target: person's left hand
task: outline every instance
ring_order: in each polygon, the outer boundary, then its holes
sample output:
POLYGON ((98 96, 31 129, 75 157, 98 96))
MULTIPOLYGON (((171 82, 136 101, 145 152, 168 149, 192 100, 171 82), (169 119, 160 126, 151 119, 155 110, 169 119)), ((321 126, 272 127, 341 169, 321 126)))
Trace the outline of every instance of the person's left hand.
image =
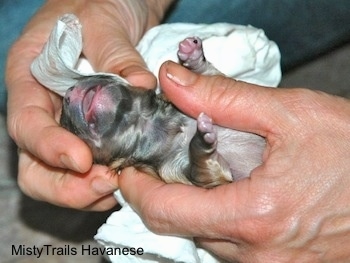
POLYGON ((75 135, 60 127, 58 123, 62 105, 62 98, 40 85, 31 74, 30 66, 35 57, 40 53, 57 19, 65 13, 74 13, 79 19, 83 26, 83 53, 96 71, 116 73, 124 77, 134 85, 146 88, 153 88, 156 84, 156 78, 148 69, 140 55, 136 50, 135 46, 147 29, 158 24, 171 0, 136 0, 124 1, 120 0, 88 1, 52 0, 46 2, 30 21, 22 34, 10 50, 7 65, 6 80, 8 91, 8 130, 10 135, 14 140, 19 148, 18 183, 23 192, 33 198, 62 206, 82 209, 105 210, 117 204, 112 193, 118 186, 116 177, 110 174, 108 167, 93 164, 91 151, 87 145, 75 135))

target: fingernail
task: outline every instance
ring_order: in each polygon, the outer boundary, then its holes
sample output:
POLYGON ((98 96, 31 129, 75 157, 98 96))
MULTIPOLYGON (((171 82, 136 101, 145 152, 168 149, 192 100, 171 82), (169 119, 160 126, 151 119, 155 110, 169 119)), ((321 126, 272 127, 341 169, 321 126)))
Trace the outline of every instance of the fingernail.
POLYGON ((180 65, 170 61, 169 60, 166 64, 166 74, 167 78, 179 85, 184 86, 189 86, 193 84, 194 84, 198 77, 199 76, 195 73, 180 65))
POLYGON ((115 191, 118 187, 105 179, 101 177, 95 177, 91 183, 92 190, 93 189, 97 194, 102 194, 102 195, 111 193, 115 191))
POLYGON ((65 167, 66 168, 73 170, 77 172, 82 172, 80 168, 74 160, 74 158, 73 160, 70 156, 63 154, 60 156, 60 160, 61 162, 65 167))

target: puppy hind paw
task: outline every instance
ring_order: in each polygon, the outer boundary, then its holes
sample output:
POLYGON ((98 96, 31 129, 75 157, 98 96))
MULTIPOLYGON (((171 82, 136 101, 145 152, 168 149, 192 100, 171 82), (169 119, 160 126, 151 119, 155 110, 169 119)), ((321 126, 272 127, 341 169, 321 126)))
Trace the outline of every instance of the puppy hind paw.
POLYGON ((204 113, 202 113, 198 116, 197 121, 197 128, 198 130, 201 134, 205 142, 209 144, 213 144, 216 143, 217 139, 217 135, 211 118, 204 113))

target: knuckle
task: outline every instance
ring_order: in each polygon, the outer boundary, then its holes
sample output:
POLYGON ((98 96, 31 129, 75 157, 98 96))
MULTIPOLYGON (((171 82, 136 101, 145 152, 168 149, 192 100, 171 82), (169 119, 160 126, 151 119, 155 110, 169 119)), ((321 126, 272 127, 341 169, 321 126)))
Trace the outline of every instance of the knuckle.
POLYGON ((7 120, 7 128, 9 136, 15 141, 18 146, 19 146, 19 142, 18 129, 18 123, 20 123, 20 117, 17 115, 16 115, 9 113, 7 120))
POLYGON ((35 123, 36 117, 37 119, 36 112, 37 111, 36 107, 31 106, 27 106, 27 107, 21 109, 16 112, 12 113, 10 111, 7 123, 8 129, 9 134, 14 141, 16 142, 19 147, 24 147, 24 146, 26 142, 26 136, 31 136, 32 139, 35 138, 32 133, 29 135, 27 130, 24 126, 31 123, 35 123))
POLYGON ((34 194, 32 192, 29 187, 28 180, 26 178, 28 177, 24 172, 20 170, 18 173, 17 182, 18 186, 22 193, 33 198, 35 198, 34 194))

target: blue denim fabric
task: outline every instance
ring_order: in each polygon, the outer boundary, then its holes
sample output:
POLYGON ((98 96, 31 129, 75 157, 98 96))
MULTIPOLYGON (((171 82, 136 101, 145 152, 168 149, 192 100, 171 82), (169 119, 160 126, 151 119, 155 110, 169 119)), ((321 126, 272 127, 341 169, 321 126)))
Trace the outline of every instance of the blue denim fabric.
MULTIPOLYGON (((321 54, 345 42, 350 40, 350 0, 344 0, 333 1, 329 0, 216 0, 195 1, 191 0, 178 0, 174 5, 164 21, 168 23, 175 22, 209 23, 220 22, 226 22, 245 25, 249 24, 264 30, 267 36, 278 44, 282 55, 282 69, 286 70, 308 60, 312 59, 321 54)), ((6 98, 4 75, 5 61, 9 47, 19 35, 24 26, 35 11, 45 0, 0 0, 0 72, 0 110, 4 113, 6 98)))
POLYGON ((13 42, 17 39, 26 24, 30 18, 35 12, 45 1, 43 0, 1 0, 0 3, 0 112, 3 113, 6 111, 6 102, 7 98, 4 78, 6 61, 8 51, 13 42))

